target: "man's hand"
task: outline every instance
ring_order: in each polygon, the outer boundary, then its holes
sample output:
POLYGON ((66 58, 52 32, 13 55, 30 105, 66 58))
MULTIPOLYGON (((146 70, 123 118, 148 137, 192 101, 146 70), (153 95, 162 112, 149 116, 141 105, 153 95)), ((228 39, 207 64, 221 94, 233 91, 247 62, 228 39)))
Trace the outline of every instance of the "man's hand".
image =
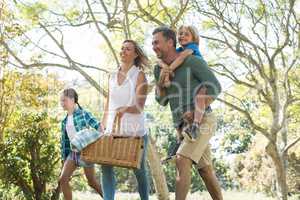
POLYGON ((185 112, 183 115, 183 120, 187 122, 188 123, 192 123, 194 120, 194 112, 188 111, 189 112, 185 112))
POLYGON ((163 87, 164 85, 165 79, 171 72, 170 68, 167 66, 162 68, 161 69, 160 75, 159 79, 158 84, 159 87, 163 87))

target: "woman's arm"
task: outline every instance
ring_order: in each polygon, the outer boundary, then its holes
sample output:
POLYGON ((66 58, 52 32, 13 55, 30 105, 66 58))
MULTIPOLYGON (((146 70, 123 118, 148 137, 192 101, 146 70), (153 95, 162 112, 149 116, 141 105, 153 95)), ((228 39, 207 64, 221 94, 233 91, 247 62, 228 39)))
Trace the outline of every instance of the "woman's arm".
POLYGON ((126 113, 138 114, 142 112, 144 108, 147 96, 148 85, 146 77, 144 73, 145 72, 140 72, 137 79, 136 94, 136 105, 131 106, 127 107, 121 107, 117 109, 117 112, 120 118, 123 114, 126 113))
POLYGON ((105 102, 104 111, 101 123, 103 129, 107 128, 106 127, 107 119, 108 112, 109 98, 109 89, 108 87, 108 92, 107 97, 105 102))

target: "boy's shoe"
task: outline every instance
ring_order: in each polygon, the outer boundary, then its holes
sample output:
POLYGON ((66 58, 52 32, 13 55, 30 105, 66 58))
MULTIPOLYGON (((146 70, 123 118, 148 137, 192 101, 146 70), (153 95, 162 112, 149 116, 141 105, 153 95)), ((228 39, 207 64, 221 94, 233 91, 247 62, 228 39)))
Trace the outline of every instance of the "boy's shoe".
POLYGON ((195 141, 199 135, 200 131, 200 124, 196 123, 192 123, 192 124, 185 128, 183 132, 184 137, 191 141, 195 141))
POLYGON ((166 164, 168 161, 173 160, 176 156, 177 151, 181 144, 181 141, 177 141, 175 144, 171 144, 168 150, 168 154, 167 158, 163 159, 161 162, 162 164, 166 164))

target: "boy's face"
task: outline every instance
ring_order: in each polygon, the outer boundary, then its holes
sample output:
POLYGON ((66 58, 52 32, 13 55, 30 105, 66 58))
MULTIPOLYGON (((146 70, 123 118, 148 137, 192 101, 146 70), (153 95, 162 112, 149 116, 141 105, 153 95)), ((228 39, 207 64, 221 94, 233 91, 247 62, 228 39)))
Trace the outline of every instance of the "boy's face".
POLYGON ((190 31, 185 28, 181 28, 178 33, 178 41, 181 46, 184 46, 188 44, 189 43, 193 42, 193 37, 190 31))

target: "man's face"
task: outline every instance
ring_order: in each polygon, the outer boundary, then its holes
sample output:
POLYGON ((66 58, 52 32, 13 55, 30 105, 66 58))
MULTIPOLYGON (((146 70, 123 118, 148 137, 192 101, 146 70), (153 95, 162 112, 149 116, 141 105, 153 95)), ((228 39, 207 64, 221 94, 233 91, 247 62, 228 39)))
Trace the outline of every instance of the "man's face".
POLYGON ((153 35, 152 46, 154 52, 156 53, 157 57, 157 58, 161 59, 165 58, 167 54, 170 47, 170 43, 172 47, 172 40, 166 40, 166 38, 164 37, 162 32, 159 32, 153 35))

